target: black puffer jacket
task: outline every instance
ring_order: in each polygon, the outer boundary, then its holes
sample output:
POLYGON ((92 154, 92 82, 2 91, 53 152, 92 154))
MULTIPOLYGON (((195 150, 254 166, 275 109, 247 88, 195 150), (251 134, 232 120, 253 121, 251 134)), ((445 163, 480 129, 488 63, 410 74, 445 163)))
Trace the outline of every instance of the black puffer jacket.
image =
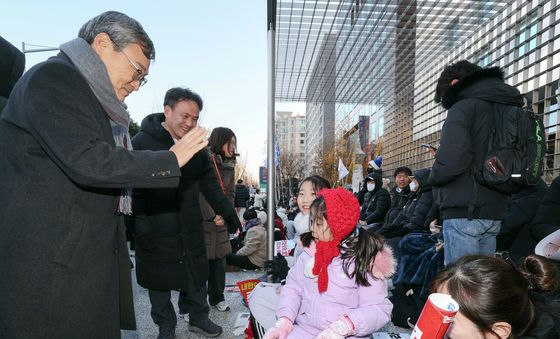
MULTIPOLYGON (((214 211, 225 219, 232 232, 239 226, 239 221, 232 205, 222 191, 210 162, 208 151, 204 149, 196 154, 181 170, 179 188, 151 189, 134 189, 133 204, 135 223, 135 235, 137 240, 136 253, 136 272, 138 283, 143 287, 154 290, 187 289, 187 272, 192 272, 197 288, 206 282, 208 277, 208 267, 199 200, 199 193, 203 195, 214 211)), ((164 120, 163 112, 147 116, 142 122, 141 131, 131 140, 135 150, 168 150, 174 143, 170 135, 161 124, 164 120)))
POLYGON ((423 230, 425 221, 430 210, 432 208, 433 202, 432 188, 428 179, 430 173, 430 169, 422 169, 415 172, 414 175, 420 186, 416 192, 410 192, 407 204, 403 207, 402 211, 395 219, 392 224, 386 224, 377 232, 388 238, 405 235, 413 231, 423 230))
POLYGON ((493 123, 494 109, 503 110, 510 106, 523 106, 523 99, 518 90, 504 83, 502 71, 496 67, 474 72, 466 76, 446 91, 442 99, 442 105, 448 109, 447 117, 442 130, 440 144, 432 170, 430 180, 432 185, 438 188, 435 198, 442 211, 443 219, 458 218, 468 218, 502 220, 509 201, 509 197, 478 184, 470 173, 472 167, 482 163, 487 150, 487 146, 493 123), (472 207, 472 215, 469 215, 469 207, 472 207))
POLYGON ((389 210, 391 202, 389 193, 386 189, 382 187, 382 180, 381 176, 377 173, 373 173, 369 175, 372 176, 374 180, 375 186, 374 190, 368 193, 371 193, 367 201, 364 200, 364 204, 362 208, 360 216, 360 220, 364 221, 368 224, 370 224, 383 221, 388 210, 389 210))
POLYGON ((524 236, 518 240, 521 228, 529 227, 536 214, 540 204, 547 191, 547 187, 542 178, 536 185, 520 192, 512 195, 510 204, 506 212, 505 217, 502 221, 499 234, 497 237, 497 251, 509 250, 514 241, 527 243, 528 239, 524 236))
POLYGON ((551 233, 559 229, 560 229, 560 176, 557 176, 552 182, 542 201, 532 222, 531 232, 534 239, 537 242, 541 240, 551 233))
POLYGON ((239 207, 247 207, 248 202, 250 198, 250 196, 248 188, 243 184, 237 184, 235 187, 235 195, 234 204, 236 208, 239 207))
POLYGON ((0 37, 0 112, 2 111, 12 90, 16 83, 23 73, 25 66, 25 59, 24 54, 6 40, 0 37))
POLYGON ((397 216, 399 215, 404 207, 408 201, 410 194, 410 190, 408 186, 399 192, 398 187, 394 187, 390 192, 391 200, 391 206, 389 210, 386 215, 384 222, 386 224, 392 224, 397 216))

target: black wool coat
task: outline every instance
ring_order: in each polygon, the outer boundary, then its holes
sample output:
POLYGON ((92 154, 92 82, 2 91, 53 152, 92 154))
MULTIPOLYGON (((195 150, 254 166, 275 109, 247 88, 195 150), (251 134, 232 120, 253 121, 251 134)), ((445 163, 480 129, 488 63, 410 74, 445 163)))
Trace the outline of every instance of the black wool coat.
POLYGON ((122 187, 170 187, 178 185, 180 173, 176 158, 171 152, 131 152, 115 146, 110 124, 105 112, 85 80, 65 55, 61 53, 47 61, 32 68, 17 83, 0 118, 0 338, 120 338, 120 328, 135 329, 135 324, 129 262, 122 217, 115 213, 117 201, 122 187))
MULTIPOLYGON (((154 290, 171 290, 186 289, 187 271, 192 273, 196 286, 200 286, 208 280, 208 267, 199 199, 200 192, 215 211, 226 219, 237 218, 235 210, 221 189, 212 166, 208 151, 204 149, 196 154, 181 170, 182 174, 179 187, 171 189, 140 189, 134 190, 133 206, 134 210, 136 245, 136 271, 138 283, 143 287, 154 290)), ((175 142, 161 124, 164 120, 163 112, 146 116, 141 125, 141 130, 132 140, 134 150, 168 150, 175 142)))
POLYGON ((6 40, 0 36, 0 113, 7 103, 7 99, 16 83, 23 73, 25 66, 25 59, 24 54, 6 40))

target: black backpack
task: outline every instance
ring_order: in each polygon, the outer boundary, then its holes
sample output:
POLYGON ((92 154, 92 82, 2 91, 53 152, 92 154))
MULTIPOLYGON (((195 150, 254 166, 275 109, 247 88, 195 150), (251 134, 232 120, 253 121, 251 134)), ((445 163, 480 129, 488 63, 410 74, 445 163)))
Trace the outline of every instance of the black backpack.
POLYGON ((545 149, 545 140, 544 129, 542 121, 529 107, 508 106, 499 110, 494 103, 494 127, 489 138, 488 147, 483 164, 474 170, 474 176, 480 184, 494 190, 508 195, 519 192, 531 186, 536 185, 543 174, 545 149))

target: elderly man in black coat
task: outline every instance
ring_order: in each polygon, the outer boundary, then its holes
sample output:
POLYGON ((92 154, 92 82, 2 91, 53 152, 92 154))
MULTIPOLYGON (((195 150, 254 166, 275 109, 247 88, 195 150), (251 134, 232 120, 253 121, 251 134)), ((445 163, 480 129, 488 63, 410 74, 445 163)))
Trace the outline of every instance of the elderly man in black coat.
POLYGON ((108 11, 92 19, 80 29, 79 37, 61 46, 61 53, 29 70, 16 84, 0 117, 0 338, 120 338, 120 328, 134 329, 135 325, 130 272, 122 214, 131 212, 129 187, 174 187, 179 184, 181 167, 197 152, 206 146, 204 129, 194 130, 170 149, 154 152, 138 152, 129 150, 128 126, 129 116, 123 100, 143 83, 155 53, 152 41, 137 21, 121 13, 108 11))
MULTIPOLYGON (((174 338, 177 319, 170 297, 170 290, 181 290, 179 301, 179 311, 183 314, 189 314, 189 331, 200 333, 208 337, 214 337, 222 334, 222 329, 208 318, 209 308, 206 298, 207 294, 206 283, 209 275, 199 198, 201 192, 217 214, 226 220, 230 233, 234 233, 241 225, 233 206, 221 190, 207 150, 203 150, 195 155, 191 161, 182 169, 182 176, 178 189, 138 189, 134 191, 134 208, 136 245, 137 279, 139 284, 148 289, 152 307, 151 314, 154 321, 159 327, 159 338, 174 338)), ((163 150, 168 149, 189 130, 196 127, 200 111, 203 106, 202 99, 195 93, 183 88, 173 88, 167 91, 164 101, 164 113, 158 113, 147 116, 141 124, 141 130, 132 140, 135 150, 163 150)))

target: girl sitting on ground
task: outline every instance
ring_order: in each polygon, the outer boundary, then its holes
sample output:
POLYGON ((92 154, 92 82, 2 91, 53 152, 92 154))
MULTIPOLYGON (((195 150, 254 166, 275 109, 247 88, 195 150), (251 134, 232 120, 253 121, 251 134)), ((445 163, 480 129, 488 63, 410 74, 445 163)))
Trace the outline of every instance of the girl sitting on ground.
MULTIPOLYGON (((294 220, 295 236, 296 241, 300 241, 301 235, 310 231, 309 226, 309 215, 310 207, 315 198, 317 193, 322 189, 331 187, 329 182, 321 176, 313 175, 306 178, 300 183, 298 188, 297 203, 299 211, 294 220)), ((308 239, 311 239, 310 235, 308 239)))
POLYGON ((367 336, 389 322, 392 306, 387 296, 387 279, 394 273, 395 263, 390 248, 384 244, 382 239, 364 230, 356 231, 360 210, 358 202, 352 193, 340 187, 336 189, 324 189, 320 191, 310 207, 311 231, 314 239, 298 258, 294 267, 289 271, 285 285, 282 290, 276 314, 278 321, 264 336, 269 339, 282 338, 341 338, 359 336, 367 336))

